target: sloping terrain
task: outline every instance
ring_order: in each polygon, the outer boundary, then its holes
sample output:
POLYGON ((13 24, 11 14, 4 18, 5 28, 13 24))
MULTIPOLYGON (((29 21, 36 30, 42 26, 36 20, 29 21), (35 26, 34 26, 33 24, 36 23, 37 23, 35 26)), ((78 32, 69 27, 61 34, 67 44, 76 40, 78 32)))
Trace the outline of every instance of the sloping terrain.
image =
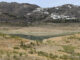
POLYGON ((73 4, 68 4, 56 7, 48 8, 42 8, 38 6, 33 4, 23 3, 18 3, 14 2, 10 3, 4 2, 0 2, 0 60, 80 60, 80 23, 79 25, 80 19, 80 6, 72 5, 73 4))
POLYGON ((0 25, 4 25, 5 27, 5 25, 14 26, 30 26, 43 24, 50 23, 79 23, 80 21, 80 6, 73 5, 71 4, 67 4, 60 6, 49 8, 42 8, 38 6, 33 4, 23 3, 18 3, 14 2, 10 3, 4 2, 0 2, 0 25))
POLYGON ((33 42, 27 39, 21 38, 17 36, 13 36, 6 34, 0 33, 0 60, 6 60, 4 59, 9 60, 28 60, 26 59, 31 60, 35 60, 36 58, 40 59, 38 58, 42 59, 43 57, 42 58, 34 55, 32 55, 27 51, 31 51, 31 49, 33 45, 31 45, 31 42, 33 42))
POLYGON ((31 60, 79 60, 80 58, 80 33, 75 34, 71 35, 64 36, 54 37, 55 38, 51 37, 53 38, 44 39, 43 41, 39 41, 37 40, 33 41, 26 39, 15 36, 13 36, 5 34, 0 33, 0 59, 2 60, 6 60, 4 59, 9 60, 28 60, 26 59, 31 60))

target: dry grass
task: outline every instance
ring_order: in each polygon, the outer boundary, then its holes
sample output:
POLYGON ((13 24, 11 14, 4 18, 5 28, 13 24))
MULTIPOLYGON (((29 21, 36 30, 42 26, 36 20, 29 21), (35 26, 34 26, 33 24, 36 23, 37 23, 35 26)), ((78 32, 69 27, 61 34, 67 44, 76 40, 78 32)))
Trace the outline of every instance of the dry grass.
POLYGON ((0 32, 6 33, 9 34, 20 34, 31 35, 38 36, 42 36, 45 35, 43 36, 48 35, 54 35, 58 34, 56 35, 66 33, 76 32, 80 32, 80 26, 79 28, 80 24, 73 24, 75 23, 71 24, 66 24, 62 23, 64 24, 51 24, 39 26, 35 26, 31 27, 32 26, 28 27, 7 27, 3 26, 5 27, 0 27, 0 32))
POLYGON ((55 28, 55 26, 50 26, 44 27, 46 26, 40 27, 42 26, 30 27, 0 27, 0 32, 7 33, 5 34, 0 34, 0 59, 2 60, 6 60, 4 59, 9 60, 54 60, 52 59, 57 60, 71 60, 75 59, 76 60, 80 60, 79 56, 80 58, 80 33, 77 32, 80 32, 80 28, 79 26, 75 26, 73 29, 73 26, 60 26, 60 28, 58 24, 55 28), (39 40, 32 41, 28 39, 22 38, 21 37, 8 35, 9 34, 23 34, 27 35, 40 36, 46 36, 57 35, 57 34, 60 36, 54 37, 47 38, 42 41, 37 41, 39 40), (66 36, 62 36, 58 34, 66 34, 66 36), (67 35, 67 33, 71 33, 71 35, 67 35), (74 35, 73 32, 76 32, 74 35))
MULTIPOLYGON (((10 59, 12 59, 16 60, 16 58, 19 58, 17 60, 22 59, 23 60, 23 58, 26 60, 26 59, 31 60, 36 60, 34 59, 40 60, 40 59, 44 60, 42 59, 48 60, 46 59, 52 60, 53 59, 58 60, 56 59, 60 60, 62 59, 65 60, 67 57, 69 60, 74 59, 70 56, 74 56, 74 57, 78 56, 79 57, 80 55, 79 56, 80 52, 80 34, 76 34, 72 35, 62 36, 53 38, 49 38, 42 41, 43 42, 37 41, 31 41, 30 39, 30 41, 27 39, 22 38, 18 37, 17 39, 17 37, 13 37, 9 35, 5 34, 6 35, 2 34, 0 36, 0 56, 2 56, 6 55, 5 58, 15 57, 10 59), (20 42, 23 41, 22 43, 20 42)), ((79 58, 75 58, 78 59, 79 59, 79 58)), ((2 57, 1 59, 3 59, 2 57)))

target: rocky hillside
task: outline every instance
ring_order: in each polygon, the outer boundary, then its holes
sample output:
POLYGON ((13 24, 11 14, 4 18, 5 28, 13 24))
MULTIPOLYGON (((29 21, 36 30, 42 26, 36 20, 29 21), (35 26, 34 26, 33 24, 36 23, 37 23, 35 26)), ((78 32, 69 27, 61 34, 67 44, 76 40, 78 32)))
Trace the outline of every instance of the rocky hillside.
POLYGON ((13 25, 19 25, 24 26, 33 24, 37 23, 35 24, 40 23, 47 23, 45 22, 50 23, 69 23, 76 22, 80 22, 79 18, 80 20, 80 6, 78 6, 70 4, 66 4, 61 6, 49 8, 42 8, 38 6, 33 4, 23 3, 18 3, 14 2, 10 3, 4 2, 0 2, 0 23, 5 24, 6 24, 10 25, 8 24, 13 25))

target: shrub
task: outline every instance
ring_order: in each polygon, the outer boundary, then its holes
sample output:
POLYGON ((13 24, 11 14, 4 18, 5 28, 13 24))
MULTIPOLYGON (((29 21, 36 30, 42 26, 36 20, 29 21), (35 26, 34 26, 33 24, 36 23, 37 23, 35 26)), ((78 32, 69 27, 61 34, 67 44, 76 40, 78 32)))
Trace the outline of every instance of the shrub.
POLYGON ((21 49, 18 47, 14 47, 14 49, 21 49))
POLYGON ((52 55, 54 54, 50 53, 49 56, 51 59, 55 59, 59 56, 55 55, 52 55))
POLYGON ((68 60, 69 58, 69 56, 65 55, 64 55, 59 58, 61 59, 68 60))
POLYGON ((74 49, 75 47, 69 45, 65 45, 64 47, 63 45, 64 52, 71 53, 71 54, 74 53, 74 49))
POLYGON ((48 57, 48 53, 40 51, 38 53, 39 56, 43 56, 48 57))

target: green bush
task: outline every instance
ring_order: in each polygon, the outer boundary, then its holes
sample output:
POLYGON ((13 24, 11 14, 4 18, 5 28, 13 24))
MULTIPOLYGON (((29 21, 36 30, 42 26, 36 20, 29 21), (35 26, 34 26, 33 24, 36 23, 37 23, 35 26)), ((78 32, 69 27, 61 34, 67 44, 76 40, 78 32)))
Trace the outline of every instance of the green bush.
POLYGON ((43 56, 48 57, 48 53, 40 51, 38 53, 39 56, 43 56))
POLYGON ((21 49, 18 47, 14 47, 14 49, 21 49))
POLYGON ((52 55, 54 54, 50 53, 49 56, 51 59, 55 59, 59 57, 56 55, 52 55))
POLYGON ((71 53, 71 54, 75 52, 74 51, 75 47, 69 45, 65 45, 63 46, 64 52, 71 53))

